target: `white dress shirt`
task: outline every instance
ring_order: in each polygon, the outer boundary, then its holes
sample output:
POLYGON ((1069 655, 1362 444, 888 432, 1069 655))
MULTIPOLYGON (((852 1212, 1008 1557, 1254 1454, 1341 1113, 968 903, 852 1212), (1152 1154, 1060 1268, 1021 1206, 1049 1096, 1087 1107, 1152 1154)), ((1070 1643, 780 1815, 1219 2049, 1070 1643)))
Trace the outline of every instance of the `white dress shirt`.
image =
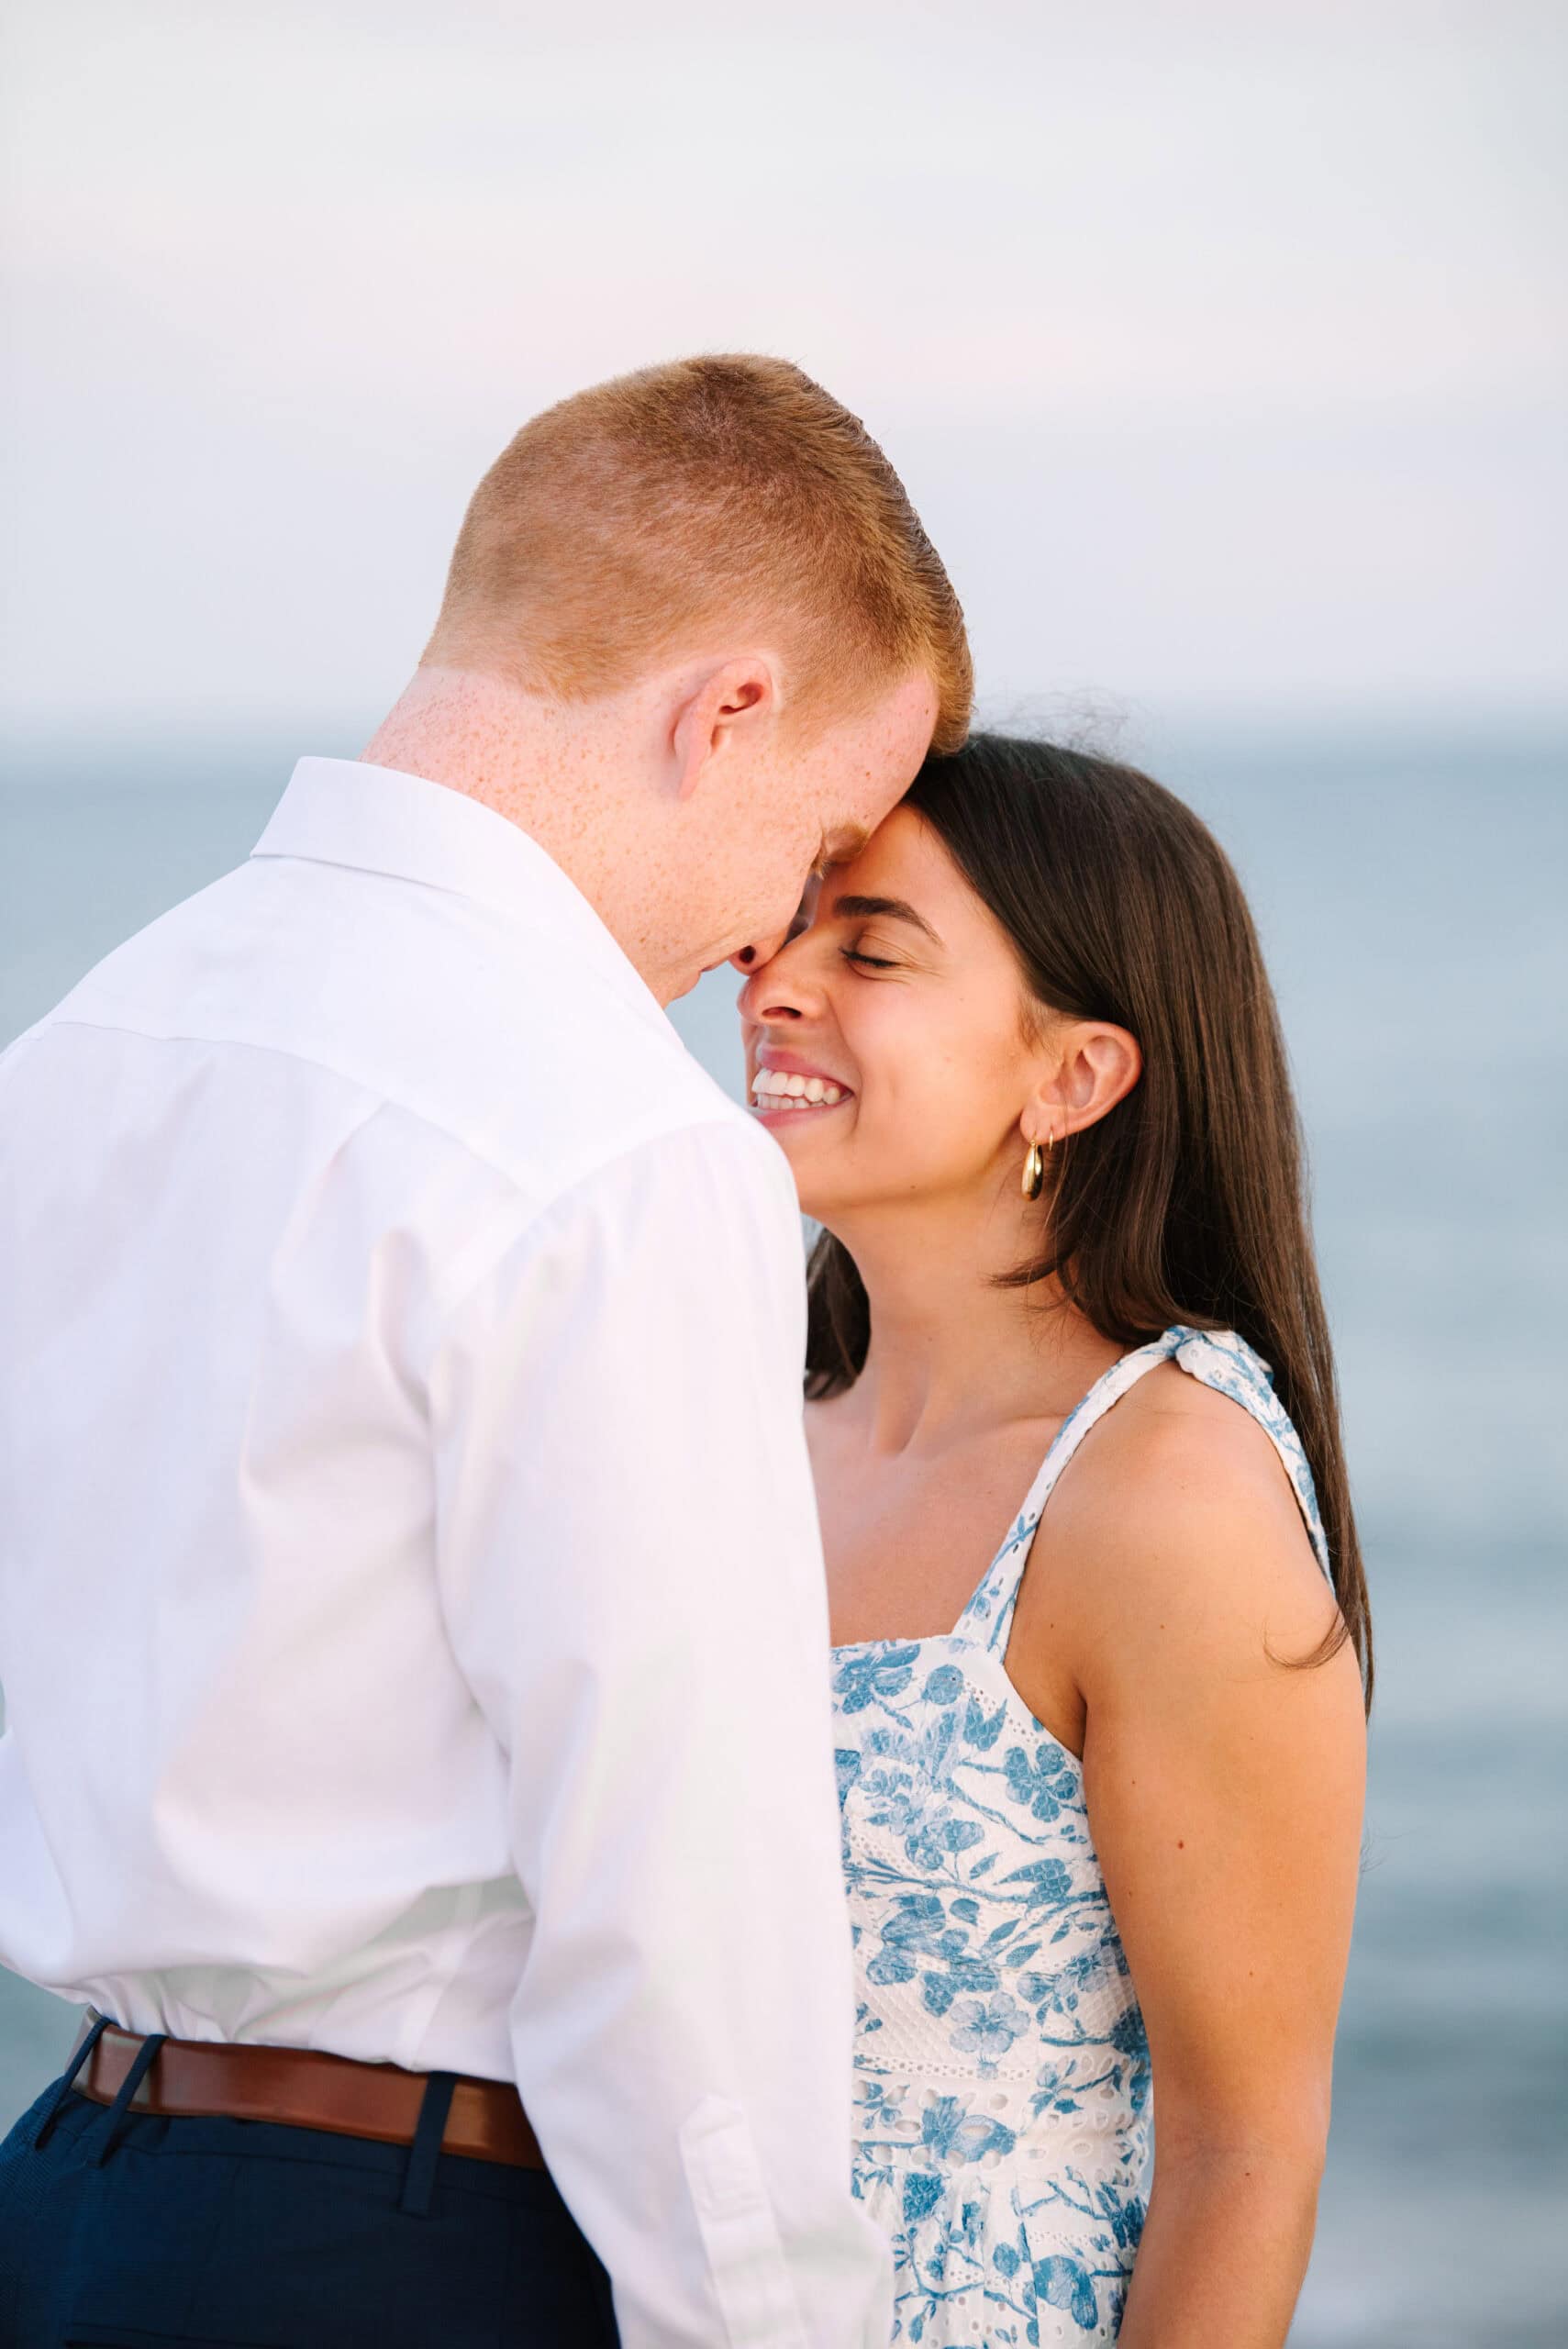
POLYGON ((495 812, 430 782, 349 762, 303 761, 251 861, 132 939, 0 1059, 0 1664, 10 1722, 0 1746, 0 1960, 141 2032, 300 2046, 517 2081, 555 2179, 611 2276, 625 2349, 873 2349, 888 2338, 884 2246, 850 2197, 851 1969, 832 1780, 826 1594, 800 1419, 803 1297, 797 1212, 784 1159, 699 1068, 592 908, 537 844, 495 812))

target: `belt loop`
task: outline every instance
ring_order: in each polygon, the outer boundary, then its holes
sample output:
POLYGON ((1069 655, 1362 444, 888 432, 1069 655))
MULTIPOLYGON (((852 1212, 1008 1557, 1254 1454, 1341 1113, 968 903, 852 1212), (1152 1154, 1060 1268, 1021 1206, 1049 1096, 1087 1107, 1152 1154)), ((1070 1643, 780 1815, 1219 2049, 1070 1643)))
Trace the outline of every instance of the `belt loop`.
POLYGON ((102 2034, 110 2025, 111 2019, 100 2014, 81 2041, 65 2072, 58 2084, 55 2093, 35 2135, 34 2151, 40 2150, 52 2132, 68 2095, 73 2087, 78 2075, 88 2062, 102 2034))
POLYGON ((122 2132, 132 2099, 155 2060, 169 2034, 150 2034, 144 2039, 109 2110, 106 2127, 96 2155, 96 2165, 103 2166, 108 2159, 122 2132))
POLYGON ((435 2176, 457 2077, 449 2072, 429 2073, 406 2168, 400 2208, 406 2214, 428 2217, 435 2176))

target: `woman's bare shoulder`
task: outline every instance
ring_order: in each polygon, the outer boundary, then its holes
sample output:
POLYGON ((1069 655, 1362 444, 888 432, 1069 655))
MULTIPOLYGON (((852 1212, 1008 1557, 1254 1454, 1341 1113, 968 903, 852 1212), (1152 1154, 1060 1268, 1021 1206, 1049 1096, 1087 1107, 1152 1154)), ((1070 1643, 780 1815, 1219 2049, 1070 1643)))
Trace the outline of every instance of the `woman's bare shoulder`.
POLYGON ((1223 1649, 1240 1640, 1251 1650, 1261 1624, 1273 1653, 1312 1650, 1334 1620, 1334 1607, 1285 1470, 1268 1434, 1241 1406, 1166 1363, 1149 1374, 1092 1430, 1061 1479, 1041 1525, 1051 1579, 1086 1631, 1103 1631, 1129 1659, 1155 1638, 1167 1652, 1173 1637, 1223 1649))

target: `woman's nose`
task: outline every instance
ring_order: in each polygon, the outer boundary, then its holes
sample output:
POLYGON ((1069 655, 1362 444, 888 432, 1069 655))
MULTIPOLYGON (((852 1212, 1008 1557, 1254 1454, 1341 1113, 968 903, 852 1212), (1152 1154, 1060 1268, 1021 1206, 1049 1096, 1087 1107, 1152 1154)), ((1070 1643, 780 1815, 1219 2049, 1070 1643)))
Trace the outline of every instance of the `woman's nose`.
POLYGON ((739 1007, 742 1018, 760 1024, 784 1022, 810 1017, 820 1008, 820 988, 811 980, 808 955, 801 951, 806 933, 799 932, 780 941, 773 954, 764 961, 760 953, 751 966, 736 956, 737 966, 747 970, 746 983, 741 991, 739 1007))

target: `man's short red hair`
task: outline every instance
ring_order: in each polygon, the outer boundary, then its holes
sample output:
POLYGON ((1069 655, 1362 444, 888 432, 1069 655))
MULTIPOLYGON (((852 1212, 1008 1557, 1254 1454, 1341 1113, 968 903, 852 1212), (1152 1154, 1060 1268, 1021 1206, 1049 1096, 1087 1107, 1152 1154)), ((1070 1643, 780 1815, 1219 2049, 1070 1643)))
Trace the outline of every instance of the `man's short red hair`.
POLYGON ((425 660, 486 670, 569 699, 613 692, 683 650, 733 643, 738 629, 779 644, 793 704, 823 719, 859 706, 908 673, 928 674, 940 697, 933 747, 955 749, 967 734, 973 682, 962 607, 894 469, 858 419, 795 366, 773 358, 741 355, 700 357, 643 370, 575 395, 526 424, 478 485, 456 544, 443 605, 425 660))

